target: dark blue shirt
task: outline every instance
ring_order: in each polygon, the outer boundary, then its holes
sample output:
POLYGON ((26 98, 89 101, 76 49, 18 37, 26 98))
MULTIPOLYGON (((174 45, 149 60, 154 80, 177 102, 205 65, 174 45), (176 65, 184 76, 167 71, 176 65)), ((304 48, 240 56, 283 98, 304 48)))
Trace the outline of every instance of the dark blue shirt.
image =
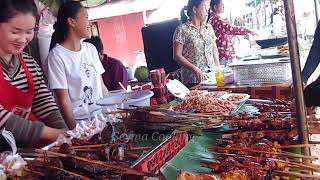
POLYGON ((305 65, 302 72, 302 79, 304 83, 308 83, 307 82, 309 78, 316 69, 320 61, 320 23, 318 23, 314 36, 314 38, 313 43, 311 48, 305 65))

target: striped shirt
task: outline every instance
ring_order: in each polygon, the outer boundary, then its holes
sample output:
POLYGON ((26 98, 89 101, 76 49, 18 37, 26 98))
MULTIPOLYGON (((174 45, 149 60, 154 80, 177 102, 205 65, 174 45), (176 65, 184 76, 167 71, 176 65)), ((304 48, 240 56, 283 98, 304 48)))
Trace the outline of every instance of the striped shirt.
MULTIPOLYGON (((31 111, 40 121, 46 118, 53 112, 58 110, 58 108, 51 93, 48 89, 44 81, 43 74, 40 67, 32 57, 25 53, 22 53, 22 56, 33 78, 34 82, 35 93, 33 99, 32 107, 31 111)), ((5 80, 9 81, 12 85, 24 92, 28 92, 28 83, 27 79, 26 74, 22 66, 19 61, 18 68, 15 68, 15 72, 13 74, 11 78, 8 72, 3 66, 3 72, 5 80)), ((4 109, 0 105, 0 129, 2 129, 4 125, 10 116, 14 115, 12 113, 4 109)))

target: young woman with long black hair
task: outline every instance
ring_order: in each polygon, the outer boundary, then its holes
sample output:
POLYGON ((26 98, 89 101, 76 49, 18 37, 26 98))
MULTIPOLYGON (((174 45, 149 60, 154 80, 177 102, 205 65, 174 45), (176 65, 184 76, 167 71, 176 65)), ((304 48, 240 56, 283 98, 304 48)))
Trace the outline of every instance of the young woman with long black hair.
MULTIPOLYGON (((17 143, 18 147, 26 147, 53 142, 57 138, 60 133, 66 133, 62 129, 67 128, 59 110, 54 101, 53 97, 46 87, 40 67, 32 57, 22 51, 34 37, 34 31, 38 17, 37 8, 33 0, 0 0, 0 34, 1 34, 0 49, 0 130, 4 129, 8 131, 12 132, 17 143)), ((0 151, 4 147, 3 140, 0 144, 0 151)))
POLYGON ((66 123, 70 130, 74 128, 78 119, 88 119, 87 114, 99 110, 99 107, 95 104, 98 99, 102 97, 103 93, 107 93, 107 89, 103 83, 101 76, 104 71, 104 69, 100 61, 98 53, 95 47, 90 43, 82 42, 81 39, 90 38, 91 34, 87 10, 83 7, 79 1, 70 1, 62 4, 58 12, 57 21, 54 26, 55 31, 52 37, 51 45, 51 49, 48 56, 46 70, 50 89, 52 89, 56 97, 56 99, 66 123))

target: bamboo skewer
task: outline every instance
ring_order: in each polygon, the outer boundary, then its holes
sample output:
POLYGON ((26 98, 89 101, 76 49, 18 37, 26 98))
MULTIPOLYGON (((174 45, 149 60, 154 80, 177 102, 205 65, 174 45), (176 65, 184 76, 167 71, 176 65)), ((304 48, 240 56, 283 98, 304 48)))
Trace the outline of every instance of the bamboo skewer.
MULTIPOLYGON (((309 144, 291 144, 289 145, 279 145, 279 148, 284 149, 293 148, 306 147, 310 147, 313 145, 309 144)), ((221 141, 228 142, 228 140, 235 141, 236 143, 238 142, 233 139, 217 139, 217 141, 221 141)))
MULTIPOLYGON (((266 170, 260 167, 253 166, 249 166, 241 164, 230 163, 226 162, 220 162, 218 163, 222 165, 233 166, 242 168, 255 169, 260 170, 264 170, 264 171, 266 170)), ((215 162, 205 162, 207 163, 203 163, 201 164, 209 165, 210 168, 210 164, 212 164, 215 162)))
POLYGON ((32 173, 37 175, 43 177, 46 175, 44 174, 41 172, 40 172, 26 168, 26 169, 23 170, 29 173, 32 173))
POLYGON ((93 144, 95 145, 90 145, 76 146, 71 146, 71 148, 75 149, 73 150, 80 149, 87 149, 102 148, 108 146, 112 146, 108 144, 93 144))
POLYGON ((317 160, 318 158, 319 157, 309 156, 308 156, 297 154, 286 152, 280 152, 282 153, 276 152, 270 152, 258 150, 256 150, 245 148, 230 148, 214 147, 216 148, 211 148, 208 150, 229 150, 240 151, 244 151, 258 153, 266 154, 277 155, 290 157, 295 158, 299 158, 313 160, 317 160))
MULTIPOLYGON (((94 151, 99 148, 103 148, 107 146, 112 146, 114 145, 104 144, 95 144, 97 145, 92 145, 76 146, 71 146, 71 148, 72 148, 76 151, 86 151, 86 150, 90 151, 94 151)), ((149 150, 153 147, 128 147, 128 150, 149 150)))
MULTIPOLYGON (((316 179, 320 179, 320 176, 313 175, 309 175, 301 173, 292 172, 286 171, 276 170, 272 170, 272 172, 276 172, 275 173, 280 175, 284 175, 288 177, 308 178, 316 179)), ((223 162, 219 162, 219 164, 221 164, 229 166, 242 168, 251 169, 255 169, 264 171, 268 171, 260 167, 250 166, 239 164, 229 163, 223 162)), ((202 163, 204 164, 209 164, 206 166, 210 168, 210 164, 213 162, 202 163)), ((301 170, 298 171, 306 173, 305 172, 307 171, 301 170)), ((291 166, 289 165, 288 165, 289 167, 291 166)))
POLYGON ((152 149, 152 147, 129 147, 128 150, 133 151, 138 150, 142 150, 142 151, 146 150, 147 151, 152 149))
POLYGON ((85 158, 80 157, 67 154, 64 154, 50 151, 36 150, 36 152, 43 153, 53 154, 54 155, 65 158, 73 158, 77 160, 87 162, 91 164, 94 164, 106 167, 117 170, 119 170, 123 173, 125 174, 129 174, 141 176, 146 176, 147 174, 136 170, 131 168, 128 168, 117 165, 110 163, 93 160, 89 160, 85 158))
MULTIPOLYGON (((320 179, 320 176, 313 175, 309 175, 300 173, 286 171, 276 170, 272 170, 275 174, 279 174, 284 175, 290 177, 306 178, 319 179, 320 179)), ((264 171, 268 171, 264 169, 263 168, 254 166, 250 166, 239 164, 223 162, 219 162, 219 164, 235 167, 251 169, 261 170, 264 171)), ((209 167, 212 162, 207 162, 209 163, 202 163, 209 167)))
POLYGON ((50 166, 49 168, 57 170, 64 172, 68 174, 72 174, 71 175, 79 177, 81 180, 89 180, 91 179, 87 177, 79 174, 77 174, 73 172, 62 169, 54 166, 50 166))
POLYGON ((305 164, 300 163, 290 162, 288 163, 289 167, 293 167, 301 169, 303 169, 315 172, 320 172, 320 168, 319 167, 309 166, 311 165, 307 165, 304 163, 305 164))
POLYGON ((102 113, 105 115, 117 114, 121 113, 125 113, 128 111, 121 110, 117 110, 119 111, 114 111, 102 113))
POLYGON ((307 163, 295 162, 291 161, 287 161, 279 159, 273 158, 266 158, 258 156, 252 156, 240 154, 221 153, 216 153, 214 154, 219 155, 235 157, 241 156, 239 157, 254 158, 260 158, 268 160, 272 160, 284 163, 287 163, 289 166, 296 167, 303 169, 310 170, 316 172, 320 172, 320 167, 316 165, 307 163))
POLYGON ((306 147, 310 147, 313 145, 307 144, 294 144, 292 145, 281 145, 280 148, 282 149, 295 148, 306 147))
POLYGON ((92 152, 100 150, 98 149, 76 149, 73 151, 80 152, 92 152))
POLYGON ((273 173, 274 174, 285 176, 292 177, 300 178, 304 179, 308 178, 306 179, 320 179, 320 176, 312 175, 304 174, 293 172, 286 171, 274 170, 273 173))
POLYGON ((141 155, 133 153, 125 152, 126 155, 132 158, 135 158, 136 159, 140 157, 141 155))

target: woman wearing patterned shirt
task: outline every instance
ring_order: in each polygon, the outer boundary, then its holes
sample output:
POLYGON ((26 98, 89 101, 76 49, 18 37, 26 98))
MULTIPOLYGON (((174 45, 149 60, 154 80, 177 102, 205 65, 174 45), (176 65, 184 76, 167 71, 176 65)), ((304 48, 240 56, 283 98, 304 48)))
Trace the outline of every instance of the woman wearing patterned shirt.
MULTIPOLYGON (((1 34, 0 49, 0 130, 4 129, 11 132, 14 136, 18 147, 28 147, 38 144, 54 142, 60 133, 65 133, 65 130, 60 130, 67 127, 56 104, 53 97, 46 87, 40 67, 32 57, 22 52, 25 47, 33 38, 36 21, 38 15, 36 6, 33 1, 19 0, 1 0, 0 13, 0 34, 1 34)), ((5 149, 6 144, 2 137, 0 140, 0 151, 5 149)))
POLYGON ((254 32, 248 29, 240 27, 230 25, 229 23, 223 20, 220 16, 224 11, 224 5, 222 1, 223 0, 211 0, 210 6, 212 12, 209 18, 209 22, 212 26, 215 32, 217 37, 217 41, 216 41, 219 53, 220 60, 220 64, 222 65, 226 65, 232 62, 232 61, 235 57, 235 53, 233 45, 233 36, 236 35, 245 35, 249 34, 256 35, 254 32))
POLYGON ((219 66, 218 50, 215 42, 216 38, 213 29, 211 25, 206 23, 210 2, 209 0, 189 0, 188 5, 181 12, 182 17, 181 18, 184 23, 177 28, 174 34, 173 40, 174 54, 174 58, 178 63, 181 67, 180 71, 181 75, 181 80, 183 84, 189 84, 200 83, 203 79, 203 71, 210 67, 214 65, 219 66), (184 13, 185 10, 187 10, 187 15, 189 16, 189 20, 184 13))

